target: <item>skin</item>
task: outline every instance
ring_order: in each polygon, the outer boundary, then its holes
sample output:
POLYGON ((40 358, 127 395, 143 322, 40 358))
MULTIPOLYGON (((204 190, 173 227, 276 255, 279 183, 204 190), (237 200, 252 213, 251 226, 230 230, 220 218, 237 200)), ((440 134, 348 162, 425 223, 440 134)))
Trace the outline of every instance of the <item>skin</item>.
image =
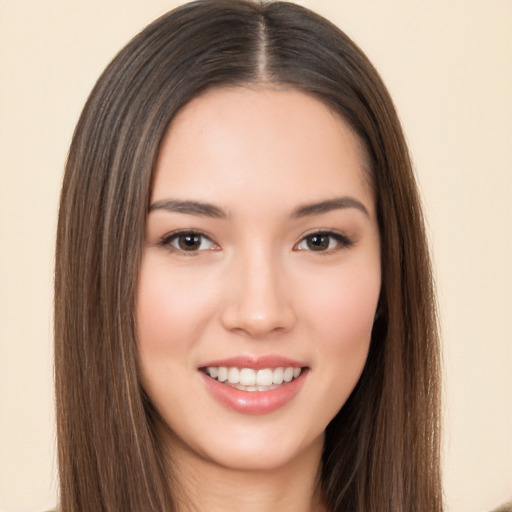
POLYGON ((365 363, 381 284, 380 247, 374 197, 368 181, 365 155, 356 136, 337 114, 313 97, 291 89, 229 88, 208 91, 185 106, 173 121, 163 141, 155 171, 139 285, 137 312, 142 384, 160 417, 159 432, 161 443, 173 461, 175 480, 194 510, 225 511, 233 510, 256 511, 287 510, 302 511, 323 510, 318 494, 318 474, 325 427, 344 404, 358 380, 365 363), (268 414, 245 414, 227 408, 210 394, 199 368, 207 362, 242 355, 262 356, 270 353, 307 363, 308 371, 299 393, 282 407, 268 414), (221 212, 173 211, 167 201, 194 201, 213 205, 221 212), (195 250, 183 250, 175 231, 190 230, 204 234, 195 250), (342 242, 326 235, 326 243, 319 251, 307 235, 320 232, 339 232, 342 242), (316 211, 295 212, 305 205, 329 201, 343 197, 345 202, 316 211))

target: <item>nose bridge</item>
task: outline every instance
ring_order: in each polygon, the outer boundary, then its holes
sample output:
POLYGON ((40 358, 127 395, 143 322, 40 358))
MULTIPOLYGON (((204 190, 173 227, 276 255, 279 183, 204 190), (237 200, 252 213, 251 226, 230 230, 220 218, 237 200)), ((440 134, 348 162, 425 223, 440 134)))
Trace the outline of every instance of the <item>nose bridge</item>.
POLYGON ((235 257, 228 279, 230 280, 228 302, 223 313, 223 322, 226 329, 244 332, 254 338, 262 337, 275 332, 289 330, 295 321, 291 301, 286 286, 282 263, 278 255, 268 247, 255 247, 254 245, 235 257))

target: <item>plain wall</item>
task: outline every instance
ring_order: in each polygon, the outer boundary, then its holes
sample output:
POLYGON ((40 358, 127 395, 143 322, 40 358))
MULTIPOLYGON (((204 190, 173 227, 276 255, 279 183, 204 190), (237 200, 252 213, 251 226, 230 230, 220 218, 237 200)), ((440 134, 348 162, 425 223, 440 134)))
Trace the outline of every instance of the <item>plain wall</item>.
MULTIPOLYGON (((408 138, 424 200, 437 275, 442 324, 445 373, 444 474, 448 512, 486 511, 512 497, 512 210, 510 205, 512 190, 512 0, 312 0, 299 2, 325 15, 348 33, 365 51, 381 73, 394 98, 408 138)), ((59 189, 68 145, 81 108, 97 77, 116 52, 142 27, 180 2, 165 0, 0 0, 0 511, 42 511, 56 502, 52 373, 52 284, 54 236, 59 189)))

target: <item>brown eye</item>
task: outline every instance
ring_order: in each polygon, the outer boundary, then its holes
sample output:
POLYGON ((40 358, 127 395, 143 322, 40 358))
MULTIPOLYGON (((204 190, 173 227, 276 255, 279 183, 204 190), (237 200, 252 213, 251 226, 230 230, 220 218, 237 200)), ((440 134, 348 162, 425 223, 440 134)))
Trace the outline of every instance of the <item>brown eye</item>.
POLYGON ((296 250, 303 250, 317 252, 328 252, 353 245, 353 241, 346 236, 336 232, 315 232, 317 233, 312 233, 303 238, 296 247, 296 250))
POLYGON ((216 245, 212 240, 202 233, 191 231, 183 231, 181 232, 176 232, 165 237, 161 240, 160 245, 167 247, 171 250, 192 253, 207 250, 212 250, 218 247, 216 245))
POLYGON ((328 249, 331 241, 331 237, 326 234, 314 234, 309 236, 305 239, 307 247, 313 251, 323 251, 328 249))
POLYGON ((177 237, 177 242, 179 249, 186 251, 194 251, 199 249, 201 245, 201 235, 195 234, 182 234, 177 237))

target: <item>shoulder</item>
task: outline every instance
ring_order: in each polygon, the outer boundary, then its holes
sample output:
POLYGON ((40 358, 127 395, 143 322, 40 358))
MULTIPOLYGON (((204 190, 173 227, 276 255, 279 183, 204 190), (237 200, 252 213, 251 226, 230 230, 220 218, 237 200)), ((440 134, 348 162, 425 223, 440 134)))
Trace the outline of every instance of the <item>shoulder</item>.
POLYGON ((499 507, 492 510, 492 512, 512 512, 512 500, 511 502, 505 503, 500 506, 499 507))

